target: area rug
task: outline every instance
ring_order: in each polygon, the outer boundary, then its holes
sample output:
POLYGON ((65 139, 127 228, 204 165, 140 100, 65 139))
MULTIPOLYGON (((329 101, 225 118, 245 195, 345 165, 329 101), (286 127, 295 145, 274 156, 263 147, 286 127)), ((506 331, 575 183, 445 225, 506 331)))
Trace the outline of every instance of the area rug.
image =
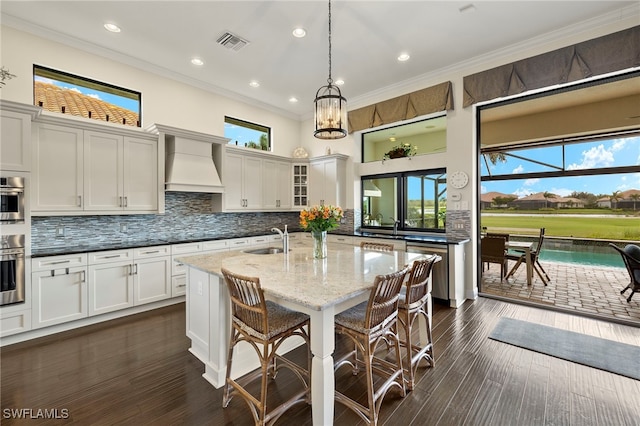
POLYGON ((502 317, 489 335, 491 339, 541 353, 610 372, 635 379, 640 381, 640 346, 631 345, 552 327, 515 319, 502 317))

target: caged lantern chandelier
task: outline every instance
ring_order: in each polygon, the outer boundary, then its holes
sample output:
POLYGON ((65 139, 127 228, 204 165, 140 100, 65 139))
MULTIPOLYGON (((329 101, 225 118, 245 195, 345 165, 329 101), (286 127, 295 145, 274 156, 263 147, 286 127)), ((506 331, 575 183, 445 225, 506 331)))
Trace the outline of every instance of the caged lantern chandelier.
POLYGON ((329 45, 329 75, 327 81, 328 84, 319 88, 314 101, 315 105, 315 117, 314 115, 315 126, 314 137, 321 139, 339 139, 347 136, 347 117, 346 100, 342 95, 340 89, 333 83, 331 71, 331 0, 329 0, 329 11, 328 15, 329 29, 328 33, 329 45))

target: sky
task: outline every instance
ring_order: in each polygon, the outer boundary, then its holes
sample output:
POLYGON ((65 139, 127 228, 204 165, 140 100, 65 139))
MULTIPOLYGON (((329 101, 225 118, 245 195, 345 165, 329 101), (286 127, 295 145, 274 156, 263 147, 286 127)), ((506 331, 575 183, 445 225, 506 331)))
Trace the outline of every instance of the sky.
MULTIPOLYGON (((575 191, 609 195, 616 191, 625 191, 629 189, 640 189, 640 173, 536 179, 518 179, 507 181, 482 182, 481 193, 494 191, 521 197, 534 193, 547 191, 560 196, 567 196, 575 191)), ((565 164, 567 170, 572 170, 640 165, 640 136, 623 139, 617 139, 565 145, 565 164)), ((553 166, 562 168, 562 146, 513 151, 519 158, 508 157, 506 163, 499 163, 495 166, 489 163, 492 175, 516 174, 556 170, 553 166), (539 162, 528 161, 524 158, 539 162)), ((481 172, 483 176, 487 175, 487 168, 483 161, 481 172)))

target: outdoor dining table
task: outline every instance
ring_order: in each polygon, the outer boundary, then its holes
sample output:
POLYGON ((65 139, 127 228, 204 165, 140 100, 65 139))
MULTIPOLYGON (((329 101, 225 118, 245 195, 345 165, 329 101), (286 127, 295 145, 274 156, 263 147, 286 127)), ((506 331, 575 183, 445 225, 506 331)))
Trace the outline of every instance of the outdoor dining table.
MULTIPOLYGON (((267 299, 310 316, 310 345, 313 356, 311 370, 311 392, 313 425, 332 425, 334 415, 334 316, 339 313, 368 299, 376 275, 389 274, 426 255, 401 251, 384 252, 364 250, 358 247, 336 245, 329 250, 326 259, 314 259, 312 248, 293 248, 286 254, 253 255, 236 251, 184 257, 179 260, 190 267, 187 294, 187 335, 192 341, 191 352, 205 364, 204 377, 217 388, 224 384, 228 343, 229 313, 227 290, 221 277, 221 267, 246 275, 258 277, 267 299)), ((247 369, 258 368, 257 360, 254 367, 250 360, 244 363, 247 369)), ((421 332, 427 325, 420 323, 421 332)))
POLYGON ((531 253, 534 242, 510 241, 506 241, 505 245, 507 249, 513 249, 519 251, 523 251, 525 257, 526 269, 527 285, 532 285, 533 275, 533 267, 531 253))

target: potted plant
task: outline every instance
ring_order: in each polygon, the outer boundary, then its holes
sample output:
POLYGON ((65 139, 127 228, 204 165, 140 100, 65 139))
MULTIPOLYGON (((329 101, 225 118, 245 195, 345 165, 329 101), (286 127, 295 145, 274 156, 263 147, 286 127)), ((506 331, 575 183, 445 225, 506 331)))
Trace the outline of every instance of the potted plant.
POLYGON ((383 160, 400 158, 414 156, 417 150, 417 146, 411 146, 408 142, 397 146, 394 146, 391 150, 384 154, 383 160))

